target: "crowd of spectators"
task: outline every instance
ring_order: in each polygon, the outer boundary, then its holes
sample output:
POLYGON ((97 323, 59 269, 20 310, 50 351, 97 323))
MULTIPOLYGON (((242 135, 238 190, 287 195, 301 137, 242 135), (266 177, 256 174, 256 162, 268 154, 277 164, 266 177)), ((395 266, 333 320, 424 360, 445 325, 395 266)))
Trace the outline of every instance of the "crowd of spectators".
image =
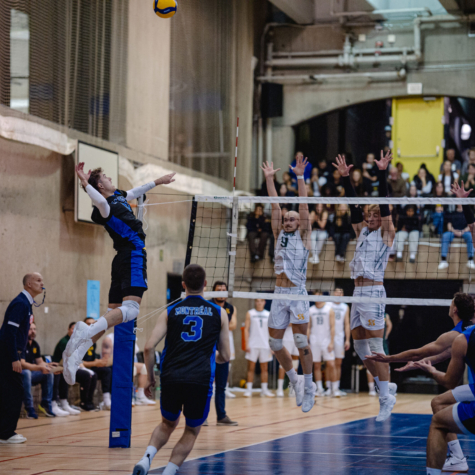
MULTIPOLYGON (((462 238, 466 242, 469 269, 475 269, 473 258, 474 252, 471 234, 467 229, 463 214, 454 201, 454 205, 408 205, 391 207, 397 234, 391 260, 402 261, 406 243, 408 247, 408 260, 411 264, 416 262, 420 237, 440 238, 440 258, 439 269, 448 268, 447 257, 450 245, 455 237, 462 238)), ((423 162, 413 177, 406 173, 402 162, 396 162, 390 168, 388 178, 390 196, 398 198, 403 197, 446 198, 451 196, 450 191, 454 182, 462 180, 467 188, 475 189, 475 147, 469 150, 467 160, 463 161, 457 158, 455 149, 446 149, 445 159, 440 166, 440 173, 435 177, 423 162)), ((341 204, 337 205, 319 204, 310 206, 310 216, 312 227, 312 249, 309 262, 315 265, 319 264, 321 252, 326 242, 333 241, 335 246, 335 262, 344 263, 348 243, 355 237, 351 224, 348 206, 341 204)), ((307 166, 305 177, 309 197, 343 197, 345 193, 342 184, 342 179, 337 169, 324 159, 320 159, 315 166, 307 166)), ((270 218, 270 211, 267 206, 257 205, 255 211, 249 215, 247 226, 249 247, 252 262, 264 259, 267 242, 270 241, 269 256, 272 261, 274 249, 270 218)), ((378 196, 378 177, 374 154, 369 153, 361 167, 352 168, 350 178, 358 197, 378 196)), ((275 177, 279 197, 294 197, 298 195, 296 178, 291 169, 282 175, 283 184, 278 183, 275 177)), ((296 205, 281 203, 282 211, 299 209, 296 205)), ((265 181, 259 191, 260 196, 268 196, 265 181)), ((301 152, 297 152, 295 159, 301 152)))

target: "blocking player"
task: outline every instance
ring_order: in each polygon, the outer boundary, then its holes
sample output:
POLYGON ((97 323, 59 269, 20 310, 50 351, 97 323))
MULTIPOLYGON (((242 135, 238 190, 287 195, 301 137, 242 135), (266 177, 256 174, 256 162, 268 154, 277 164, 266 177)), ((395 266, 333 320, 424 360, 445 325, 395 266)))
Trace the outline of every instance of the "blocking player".
MULTIPOLYGON (((341 396, 346 396, 345 392, 340 390, 341 370, 343 360, 345 356, 345 352, 350 349, 350 336, 351 332, 350 330, 349 307, 346 303, 333 303, 332 305, 335 315, 335 337, 334 342, 335 364, 337 388, 341 396)), ((339 297, 344 297, 344 292, 342 288, 335 288, 333 295, 339 297)), ((327 380, 327 392, 331 387, 331 382, 327 380)))
MULTIPOLYGON (((299 364, 299 352, 295 344, 294 337, 293 339, 292 325, 290 324, 286 329, 283 338, 283 344, 291 356, 292 360, 293 367, 297 372, 299 364)), ((284 397, 284 389, 285 371, 283 367, 279 364, 278 381, 278 388, 276 394, 277 397, 284 397)), ((295 396, 293 388, 289 389, 288 397, 295 396)))
POLYGON ((265 310, 265 299, 255 299, 255 307, 246 313, 245 324, 246 357, 248 364, 246 391, 243 395, 245 397, 252 397, 252 389, 256 362, 259 361, 261 370, 261 397, 276 397, 273 393, 268 390, 268 364, 273 358, 269 343, 269 328, 268 330, 269 311, 265 310))
POLYGON ((83 322, 78 322, 63 354, 64 378, 68 384, 74 384, 76 372, 88 348, 100 338, 107 329, 124 322, 132 321, 138 316, 142 297, 147 288, 147 261, 144 232, 141 221, 135 217, 129 202, 141 196, 156 186, 174 183, 174 173, 162 177, 148 184, 126 191, 117 190, 101 168, 85 173, 83 162, 76 166, 76 172, 85 191, 89 196, 93 204, 92 220, 96 223, 104 226, 113 241, 114 248, 117 252, 112 263, 112 279, 109 294, 109 307, 107 313, 90 326, 83 322))
MULTIPOLYGON (((351 276, 355 283, 354 297, 383 298, 387 295, 383 283, 385 271, 395 238, 395 229, 388 205, 369 205, 366 218, 358 205, 350 205, 352 225, 357 237, 357 241, 354 258, 350 264, 351 276)), ((380 392, 380 411, 375 421, 382 422, 388 418, 396 402, 396 398, 389 390, 389 364, 365 359, 373 351, 384 354, 383 344, 385 309, 385 305, 377 303, 353 303, 351 311, 350 326, 356 352, 373 376, 380 392)), ((388 191, 386 176, 386 171, 392 159, 390 150, 385 156, 381 151, 381 159, 375 162, 378 168, 379 182, 378 192, 380 197, 387 197, 388 191)), ((346 197, 356 197, 355 191, 351 183, 349 175, 352 165, 347 166, 344 156, 338 156, 334 165, 340 173, 342 177, 346 197)))
MULTIPOLYGON (((302 406, 302 412, 309 412, 315 403, 316 384, 312 381, 313 360, 307 337, 309 317, 309 306, 308 301, 296 300, 280 300, 275 299, 272 303, 269 321, 270 346, 289 378, 291 390, 295 390, 297 406, 302 406), (295 344, 298 349, 304 377, 298 376, 293 366, 291 356, 283 344, 283 337, 288 324, 292 322, 292 328, 295 344)), ((311 247, 311 225, 309 217, 308 203, 299 203, 299 212, 286 212, 283 217, 279 203, 272 203, 272 229, 275 240, 275 265, 276 281, 275 294, 298 295, 307 295, 306 286, 307 269, 309 254, 311 247)), ((299 155, 293 170, 297 177, 299 197, 307 197, 307 188, 304 178, 305 169, 308 163, 306 159, 299 155)), ((262 168, 266 181, 268 196, 277 197, 277 192, 275 187, 274 176, 280 169, 274 170, 273 164, 265 162, 262 168)))
POLYGON ((173 449, 169 462, 162 475, 174 475, 192 450, 203 423, 208 417, 213 389, 216 362, 222 364, 228 362, 230 356, 228 315, 222 307, 203 299, 203 290, 207 283, 205 271, 200 265, 190 264, 183 272, 183 284, 186 294, 185 299, 169 308, 161 314, 149 340, 146 345, 144 353, 149 382, 146 394, 149 398, 155 387, 154 370, 156 345, 166 336, 161 363, 161 389, 160 400, 162 420, 153 433, 146 451, 143 457, 134 468, 133 475, 146 475, 150 469, 151 462, 158 451, 165 445, 176 428, 183 410, 186 423, 184 433, 173 449))
MULTIPOLYGON (((317 387, 316 396, 320 397, 325 395, 328 396, 341 397, 337 391, 335 367, 334 341, 335 335, 335 314, 331 303, 320 302, 316 302, 315 305, 311 306, 309 312, 310 316, 309 329, 309 338, 311 346, 314 364, 314 374, 317 387), (327 393, 323 390, 321 365, 322 359, 326 364, 326 377, 331 383, 331 388, 327 393)), ((313 295, 321 295, 321 291, 315 291, 313 295)))

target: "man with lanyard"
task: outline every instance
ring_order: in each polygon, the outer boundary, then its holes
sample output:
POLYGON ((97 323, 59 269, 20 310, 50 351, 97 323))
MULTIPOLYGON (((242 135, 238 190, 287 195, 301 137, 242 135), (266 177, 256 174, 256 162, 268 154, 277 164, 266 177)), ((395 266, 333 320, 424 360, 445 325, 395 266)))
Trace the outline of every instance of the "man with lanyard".
POLYGON ((135 217, 129 202, 140 197, 158 185, 165 185, 174 182, 174 173, 167 175, 147 184, 128 191, 117 190, 101 168, 84 173, 84 162, 75 167, 83 188, 90 198, 94 206, 92 215, 92 219, 95 223, 103 225, 113 241, 114 247, 117 253, 112 263, 112 279, 109 294, 109 307, 107 313, 90 326, 83 322, 78 322, 63 354, 64 376, 67 383, 71 385, 75 383, 77 370, 86 352, 104 333, 108 329, 121 323, 135 320, 138 316, 143 295, 147 288, 147 260, 145 242, 145 235, 141 221, 135 217))
POLYGON ((33 320, 32 307, 35 298, 44 291, 42 275, 38 273, 24 275, 23 282, 24 290, 10 303, 5 313, 4 321, 0 330, 0 443, 9 444, 16 444, 26 442, 26 438, 15 432, 20 414, 24 392, 22 374, 21 356, 27 346, 30 325, 33 320))
MULTIPOLYGON (((215 405, 217 416, 217 426, 237 426, 239 422, 232 421, 226 413, 225 409, 226 389, 229 373, 230 362, 227 362, 216 366, 215 381, 215 405)), ((217 298, 211 299, 211 302, 219 306, 225 310, 229 320, 229 332, 231 356, 233 352, 232 337, 233 339, 232 331, 236 329, 237 323, 237 315, 236 308, 232 305, 228 303, 226 298, 219 297, 217 298)), ((227 283, 220 281, 216 281, 213 286, 213 292, 223 292, 227 291, 227 283)))

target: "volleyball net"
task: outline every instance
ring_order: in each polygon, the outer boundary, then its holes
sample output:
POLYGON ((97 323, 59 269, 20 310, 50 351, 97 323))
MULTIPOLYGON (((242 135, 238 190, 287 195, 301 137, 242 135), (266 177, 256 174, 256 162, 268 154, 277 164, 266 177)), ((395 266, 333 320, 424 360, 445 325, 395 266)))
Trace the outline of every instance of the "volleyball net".
MULTIPOLYGON (((450 306, 451 296, 440 293, 440 281, 450 281, 448 288, 462 290, 470 283, 475 271, 472 236, 463 217, 462 204, 475 205, 475 198, 343 198, 325 197, 311 198, 242 196, 238 197, 196 196, 193 200, 186 260, 186 264, 194 263, 206 268, 208 286, 205 294, 206 298, 221 297, 252 299, 257 298, 272 299, 356 303, 370 302, 391 305, 450 306), (396 232, 393 246, 387 250, 389 260, 383 280, 393 291, 387 290, 387 295, 353 296, 348 284, 351 280, 350 263, 354 256, 357 240, 351 225, 349 204, 359 204, 366 214, 371 204, 389 204, 396 232), (306 288, 309 295, 285 294, 274 294, 276 282, 274 263, 276 245, 271 224, 271 203, 278 203, 282 209, 282 216, 288 211, 298 211, 301 203, 308 204, 312 230, 309 245, 306 288), (217 281, 227 282, 228 292, 212 292, 212 284, 217 281), (333 296, 334 288, 345 288, 345 296, 333 296), (433 288, 427 286, 427 282, 434 282, 433 288)), ((368 261, 374 261, 375 255, 368 252, 368 261)))

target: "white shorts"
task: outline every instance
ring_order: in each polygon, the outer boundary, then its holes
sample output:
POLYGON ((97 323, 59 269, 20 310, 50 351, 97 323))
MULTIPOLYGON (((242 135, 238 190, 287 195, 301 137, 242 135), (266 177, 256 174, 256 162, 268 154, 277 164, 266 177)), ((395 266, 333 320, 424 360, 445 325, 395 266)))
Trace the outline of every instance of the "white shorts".
POLYGON ((452 390, 452 394, 457 402, 470 402, 475 401, 475 396, 472 389, 472 385, 466 384, 468 385, 465 385, 459 386, 452 390))
POLYGON ((313 362, 315 362, 319 363, 323 360, 324 361, 334 361, 335 359, 335 355, 334 351, 330 352, 328 350, 328 344, 324 344, 326 345, 311 345, 311 349, 313 358, 313 362))
MULTIPOLYGON (((295 324, 309 324, 309 301, 279 300, 273 300, 268 321, 268 327, 275 329, 286 329, 290 323, 295 324)), ((275 287, 275 294, 308 295, 305 287, 290 287, 292 288, 275 287)))
POLYGON ((340 359, 344 359, 345 355, 344 343, 344 339, 335 340, 334 343, 334 350, 335 358, 340 359))
MULTIPOLYGON (((352 306, 350 316, 350 324, 351 330, 360 326, 361 326, 368 330, 379 330, 384 329, 385 323, 385 304, 381 304, 366 302, 368 303, 353 303, 352 306)), ((386 292, 383 285, 378 285, 376 286, 367 286, 355 287, 353 296, 356 297, 379 298, 386 298, 386 292)))
POLYGON ((246 356, 245 357, 246 359, 255 363, 258 361, 261 363, 266 363, 271 362, 273 358, 272 353, 270 349, 265 349, 253 348, 248 352, 246 352, 246 356))
POLYGON ((293 339, 292 340, 288 340, 284 339, 283 342, 284 347, 288 350, 291 356, 299 356, 299 352, 297 348, 293 339))

